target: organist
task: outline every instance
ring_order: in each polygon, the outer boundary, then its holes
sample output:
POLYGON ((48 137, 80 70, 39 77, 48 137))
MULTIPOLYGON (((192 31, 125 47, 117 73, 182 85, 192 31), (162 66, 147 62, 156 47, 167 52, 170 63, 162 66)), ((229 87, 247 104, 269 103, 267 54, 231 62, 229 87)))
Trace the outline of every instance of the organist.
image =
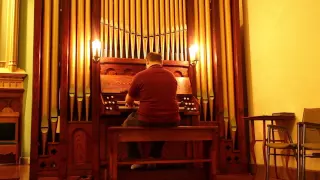
MULTIPOLYGON (((132 112, 124 122, 122 126, 132 126, 155 127, 173 127, 178 125, 180 120, 179 107, 176 97, 177 87, 177 81, 174 75, 169 71, 163 68, 163 62, 160 54, 156 53, 148 53, 146 60, 146 69, 136 74, 132 81, 131 85, 125 98, 126 105, 130 108, 134 106, 134 102, 140 100, 138 112, 132 112)), ((163 146, 165 142, 152 142, 149 156, 152 158, 160 158, 161 156, 163 146)), ((128 143, 128 157, 134 159, 141 158, 137 143, 133 142, 128 143)), ((133 164, 130 169, 136 169, 141 167, 143 165, 133 164)))

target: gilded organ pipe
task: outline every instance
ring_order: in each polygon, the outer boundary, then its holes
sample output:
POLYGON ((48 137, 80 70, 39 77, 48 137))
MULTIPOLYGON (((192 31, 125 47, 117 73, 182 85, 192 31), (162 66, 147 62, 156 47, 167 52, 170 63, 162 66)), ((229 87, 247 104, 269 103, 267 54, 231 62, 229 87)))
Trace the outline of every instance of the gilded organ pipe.
POLYGON ((148 6, 148 0, 142 0, 142 29, 143 43, 142 41, 143 45, 143 56, 144 54, 143 58, 146 58, 148 46, 147 47, 148 43, 148 12, 147 8, 148 10, 147 4, 148 6))
POLYGON ((206 24, 205 28, 206 42, 206 55, 207 71, 208 89, 209 104, 210 114, 210 121, 213 121, 213 116, 214 111, 213 107, 214 103, 214 98, 213 81, 212 76, 213 78, 212 65, 212 51, 211 32, 211 27, 210 8, 210 0, 205 0, 205 18, 206 24))
POLYGON ((51 102, 51 114, 50 112, 51 122, 52 142, 55 142, 56 131, 57 127, 58 115, 58 68, 58 54, 59 34, 59 1, 53 1, 53 5, 52 16, 53 14, 52 21, 52 42, 51 51, 52 49, 51 56, 51 102))
POLYGON ((154 24, 155 26, 154 21, 154 5, 153 0, 148 0, 148 12, 149 10, 147 17, 148 15, 148 27, 149 35, 148 33, 149 39, 149 51, 152 52, 154 51, 154 24))
POLYGON ((51 37, 51 16, 52 0, 48 0, 44 2, 44 20, 43 33, 42 60, 42 64, 41 68, 42 74, 42 99, 41 97, 42 102, 41 119, 41 123, 42 145, 42 153, 44 156, 46 152, 47 138, 49 127, 49 100, 50 94, 49 96, 50 89, 49 85, 50 79, 50 47, 51 41, 50 43, 51 37))
POLYGON ((199 28, 200 44, 199 48, 200 52, 200 57, 201 81, 202 101, 202 105, 204 121, 206 121, 207 117, 207 107, 208 101, 207 82, 207 70, 206 57, 207 59, 206 52, 206 45, 205 47, 206 39, 205 19, 205 0, 199 0, 199 28))
POLYGON ((171 33, 170 24, 170 6, 169 4, 170 0, 165 0, 165 29, 166 35, 165 39, 166 47, 166 55, 165 59, 168 60, 170 59, 170 41, 171 35, 170 31, 171 33))
POLYGON ((81 119, 82 112, 82 108, 84 92, 84 83, 83 79, 84 73, 84 45, 85 47, 84 40, 84 0, 77 0, 77 8, 78 6, 77 13, 77 78, 77 103, 78 117, 78 121, 82 120, 81 119))
MULTIPOLYGON (((141 40, 142 36, 141 23, 142 14, 141 13, 141 0, 136 0, 136 36, 137 40, 136 38, 137 52, 137 58, 140 59, 141 51, 141 40)), ((145 46, 147 46, 146 44, 145 46)))
MULTIPOLYGON (((105 27, 106 29, 105 24, 105 22, 106 24, 104 14, 105 10, 104 7, 105 9, 104 4, 104 0, 101 0, 101 11, 100 26, 100 33, 101 31, 100 36, 100 42, 104 42, 104 40, 105 36, 103 32, 104 32, 105 27)), ((102 43, 101 44, 101 49, 103 50, 105 49, 104 45, 106 44, 102 43)))
POLYGON ((175 11, 174 5, 175 5, 174 1, 176 0, 170 0, 170 24, 171 34, 170 32, 171 38, 171 60, 174 60, 175 58, 175 16, 174 9, 175 11))
POLYGON ((109 0, 109 12, 108 10, 109 14, 109 51, 110 57, 113 57, 113 44, 114 38, 113 34, 114 30, 114 23, 113 8, 113 1, 111 0, 109 0))
MULTIPOLYGON (((159 13, 160 7, 159 0, 154 0, 154 22, 155 30, 154 28, 155 44, 155 52, 159 53, 160 51, 160 38, 159 33, 160 27, 158 26, 162 26, 161 25, 159 21, 160 16, 159 18, 160 11, 159 13)), ((162 57, 164 57, 163 55, 162 57)), ((163 3, 163 0, 162 1, 163 3)))
MULTIPOLYGON (((108 0, 101 0, 104 1, 104 11, 101 12, 101 13, 103 12, 104 14, 104 20, 105 24, 104 29, 104 40, 100 42, 104 44, 102 49, 104 53, 105 56, 109 56, 108 53, 109 34, 109 12, 108 14, 109 8, 109 4, 108 0)), ((102 4, 101 5, 102 7, 102 4)))
POLYGON ((70 80, 69 78, 70 83, 69 87, 70 107, 70 121, 73 121, 74 111, 75 100, 75 96, 76 90, 75 91, 76 85, 76 61, 76 17, 76 11, 77 13, 76 4, 76 0, 72 0, 71 3, 71 13, 70 32, 70 75, 69 73, 70 80))
POLYGON ((114 45, 114 57, 118 57, 118 47, 119 31, 119 3, 118 1, 120 0, 113 0, 113 10, 114 14, 113 12, 114 18, 113 16, 114 20, 113 22, 114 28, 114 41, 113 39, 114 45))
POLYGON ((162 58, 165 59, 165 2, 164 0, 160 0, 160 15, 159 13, 160 19, 160 48, 161 46, 160 51, 162 55, 162 58))
POLYGON ((179 41, 180 51, 180 56, 179 58, 182 62, 184 59, 184 44, 183 46, 184 42, 183 43, 184 39, 184 32, 183 15, 183 5, 182 1, 184 0, 179 0, 179 12, 178 10, 179 14, 179 37, 180 43, 179 41))
POLYGON ((84 65, 85 75, 85 119, 87 121, 89 120, 89 116, 90 98, 91 93, 90 84, 90 72, 91 52, 91 0, 86 0, 85 11, 85 59, 84 65))
POLYGON ((228 94, 227 75, 226 55, 225 35, 225 27, 224 8, 224 0, 220 0, 219 3, 219 7, 220 23, 221 49, 221 55, 222 69, 222 73, 223 93, 223 105, 224 117, 225 139, 229 138, 228 137, 229 125, 229 111, 228 94))
POLYGON ((187 42, 187 25, 186 12, 187 8, 186 10, 186 0, 183 0, 183 10, 182 8, 183 12, 183 30, 184 46, 184 60, 187 61, 188 48, 187 45, 188 47, 187 42))
POLYGON ((175 20, 174 22, 175 26, 175 40, 176 46, 175 44, 176 49, 176 53, 175 60, 179 60, 179 41, 180 43, 179 39, 180 33, 179 18, 179 0, 175 0, 174 2, 175 16, 174 14, 175 18, 174 18, 175 20))
MULTIPOLYGON (((120 58, 123 58, 123 52, 124 46, 123 48, 124 34, 124 6, 123 1, 125 0, 119 0, 119 40, 120 58)), ((127 47, 125 47, 125 52, 127 52, 127 47)), ((126 14, 128 13, 127 11, 126 14)))
POLYGON ((130 12, 129 8, 130 0, 125 0, 124 4, 125 10, 124 9, 125 15, 125 31, 124 29, 125 33, 125 58, 129 58, 129 54, 130 46, 129 48, 130 38, 130 12))
MULTIPOLYGON (((194 0, 194 16, 195 14, 194 23, 195 25, 194 30, 195 44, 199 45, 199 13, 198 9, 199 5, 199 0, 194 0)), ((200 105, 201 103, 201 74, 200 63, 197 63, 196 66, 196 82, 197 98, 199 102, 200 105)), ((197 59, 199 60, 199 56, 197 53, 196 58, 197 59)))
MULTIPOLYGON (((131 44, 131 57, 134 58, 135 56, 135 47, 136 33, 135 28, 136 30, 135 14, 136 6, 135 7, 136 3, 135 0, 130 0, 130 27, 129 32, 131 32, 130 38, 131 44)), ((141 0, 137 0, 139 1, 141 0)))
MULTIPOLYGON (((233 64, 233 58, 232 39, 231 19, 230 2, 230 0, 225 0, 224 6, 225 12, 225 27, 226 35, 225 33, 226 41, 226 48, 227 66, 228 90, 229 110, 229 120, 232 121, 236 122, 235 113, 235 109, 234 90, 234 78, 233 69, 234 71, 233 64)), ((230 133, 232 134, 232 138, 235 143, 235 130, 230 133)))

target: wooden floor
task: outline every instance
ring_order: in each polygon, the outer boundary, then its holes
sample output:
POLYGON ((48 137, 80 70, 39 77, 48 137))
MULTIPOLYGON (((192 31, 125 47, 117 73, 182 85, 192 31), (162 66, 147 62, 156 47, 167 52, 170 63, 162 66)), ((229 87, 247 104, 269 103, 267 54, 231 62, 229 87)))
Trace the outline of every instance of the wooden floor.
MULTIPOLYGON (((29 180, 29 167, 28 165, 16 166, 7 166, 3 165, 1 166, 0 167, 0 180, 12 180, 16 179, 25 180, 29 180)), ((258 172, 256 176, 254 177, 250 175, 220 175, 218 176, 218 180, 263 180, 264 178, 264 172, 258 172)), ((276 179, 272 179, 270 180, 274 180, 276 179)))

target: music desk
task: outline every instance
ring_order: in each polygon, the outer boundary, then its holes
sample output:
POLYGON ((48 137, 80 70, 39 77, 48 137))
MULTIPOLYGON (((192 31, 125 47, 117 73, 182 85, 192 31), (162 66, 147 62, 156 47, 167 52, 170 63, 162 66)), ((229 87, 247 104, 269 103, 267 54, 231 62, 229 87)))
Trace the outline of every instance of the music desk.
MULTIPOLYGON (((258 141, 262 141, 262 147, 264 164, 265 168, 267 167, 267 163, 266 150, 265 151, 266 145, 267 136, 266 132, 267 130, 266 121, 271 121, 271 125, 275 125, 275 121, 291 121, 295 119, 294 113, 293 115, 266 115, 258 116, 244 117, 244 119, 249 121, 249 128, 251 128, 251 136, 250 149, 250 153, 253 159, 254 163, 255 169, 257 169, 257 166, 255 152, 254 150, 255 144, 258 141), (256 140, 255 135, 255 129, 254 124, 257 120, 257 122, 259 121, 263 123, 263 139, 261 140, 256 140)), ((272 134, 272 135, 274 139, 274 134, 272 134)))

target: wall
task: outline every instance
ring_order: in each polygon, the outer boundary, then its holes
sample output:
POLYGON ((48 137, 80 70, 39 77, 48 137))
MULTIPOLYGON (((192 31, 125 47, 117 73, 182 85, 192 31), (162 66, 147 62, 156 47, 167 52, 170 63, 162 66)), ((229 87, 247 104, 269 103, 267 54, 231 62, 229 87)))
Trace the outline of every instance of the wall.
POLYGON ((19 22, 20 20, 19 29, 19 49, 18 66, 26 71, 27 76, 24 82, 25 93, 24 94, 22 118, 22 129, 21 133, 22 147, 22 157, 30 157, 31 130, 31 123, 32 101, 32 85, 33 63, 33 55, 34 19, 34 0, 21 0, 20 3, 20 17, 19 22))
MULTIPOLYGON (((244 10, 245 48, 248 84, 249 104, 250 115, 257 115, 270 114, 273 112, 292 112, 296 113, 297 121, 302 121, 303 108, 307 108, 320 107, 320 51, 319 47, 320 37, 320 24, 317 22, 320 15, 320 1, 318 0, 259 0, 244 0, 243 4, 244 10)), ((314 159, 307 161, 307 169, 320 170, 320 166, 315 165, 320 162, 314 159)), ((263 164, 261 144, 256 144, 256 154, 259 164, 263 164)), ((260 124, 256 126, 256 138, 262 138, 262 126, 260 124)), ((291 132, 296 142, 296 130, 295 125, 291 132)), ((293 168, 297 166, 293 159, 290 164, 293 168)))

